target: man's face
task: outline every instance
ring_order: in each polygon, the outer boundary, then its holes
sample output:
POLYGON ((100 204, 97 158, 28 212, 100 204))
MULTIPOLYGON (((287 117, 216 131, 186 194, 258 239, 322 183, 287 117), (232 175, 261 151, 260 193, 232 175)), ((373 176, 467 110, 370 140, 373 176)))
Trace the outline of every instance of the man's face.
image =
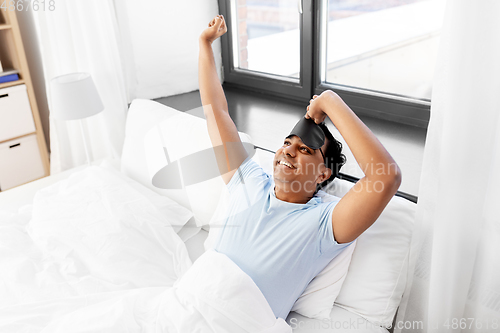
MULTIPOLYGON (((312 149, 305 145, 298 136, 292 135, 284 140, 283 146, 276 152, 273 165, 274 169, 274 177, 275 183, 281 187, 286 188, 290 191, 297 193, 302 192, 310 192, 315 190, 317 184, 322 182, 325 176, 329 177, 328 170, 324 163, 323 157, 319 149, 312 149)), ((327 139, 321 148, 323 152, 326 151, 327 144, 327 139)))

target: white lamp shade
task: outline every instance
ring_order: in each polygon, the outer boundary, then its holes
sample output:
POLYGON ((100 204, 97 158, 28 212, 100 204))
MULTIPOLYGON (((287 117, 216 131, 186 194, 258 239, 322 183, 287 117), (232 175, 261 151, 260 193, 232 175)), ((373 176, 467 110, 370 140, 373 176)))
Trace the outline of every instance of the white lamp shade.
POLYGON ((87 73, 72 73, 53 78, 51 81, 51 100, 52 104, 50 112, 53 117, 64 120, 73 120, 80 119, 92 116, 102 111, 104 107, 91 76, 87 73))

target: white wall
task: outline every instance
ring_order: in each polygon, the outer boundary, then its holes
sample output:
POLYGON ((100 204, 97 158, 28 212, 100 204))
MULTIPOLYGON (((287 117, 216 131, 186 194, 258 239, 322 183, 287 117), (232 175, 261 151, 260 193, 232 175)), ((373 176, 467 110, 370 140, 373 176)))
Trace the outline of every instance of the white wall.
MULTIPOLYGON (((114 0, 122 39, 123 56, 130 101, 136 98, 143 98, 150 99, 169 96, 192 91, 198 89, 198 37, 211 19, 218 14, 218 0, 144 0, 140 1, 126 0, 114 0)), ((221 62, 220 40, 213 44, 217 68, 220 74, 221 62)))

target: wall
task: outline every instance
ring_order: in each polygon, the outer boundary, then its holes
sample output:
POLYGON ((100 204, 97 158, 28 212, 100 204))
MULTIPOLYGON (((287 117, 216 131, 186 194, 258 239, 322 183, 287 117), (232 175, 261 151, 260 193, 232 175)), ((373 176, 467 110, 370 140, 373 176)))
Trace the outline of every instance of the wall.
MULTIPOLYGON (((144 0, 140 2, 131 0, 115 0, 115 5, 121 37, 121 46, 124 51, 122 55, 129 94, 129 102, 135 98, 142 98, 151 99, 179 94, 193 91, 198 89, 198 36, 207 27, 209 22, 218 12, 218 0, 192 0, 188 1, 160 0, 144 0)), ((214 44, 215 61, 219 73, 221 73, 221 51, 220 42, 218 39, 214 44)))

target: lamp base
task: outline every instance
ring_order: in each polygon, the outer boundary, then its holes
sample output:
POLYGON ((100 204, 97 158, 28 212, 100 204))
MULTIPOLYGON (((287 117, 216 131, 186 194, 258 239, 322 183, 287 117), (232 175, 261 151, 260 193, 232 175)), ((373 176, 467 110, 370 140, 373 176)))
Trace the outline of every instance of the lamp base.
POLYGON ((88 167, 89 166, 91 165, 91 163, 89 155, 88 148, 86 140, 86 138, 83 126, 83 120, 81 119, 79 119, 80 127, 83 140, 85 152, 86 154, 88 167))

